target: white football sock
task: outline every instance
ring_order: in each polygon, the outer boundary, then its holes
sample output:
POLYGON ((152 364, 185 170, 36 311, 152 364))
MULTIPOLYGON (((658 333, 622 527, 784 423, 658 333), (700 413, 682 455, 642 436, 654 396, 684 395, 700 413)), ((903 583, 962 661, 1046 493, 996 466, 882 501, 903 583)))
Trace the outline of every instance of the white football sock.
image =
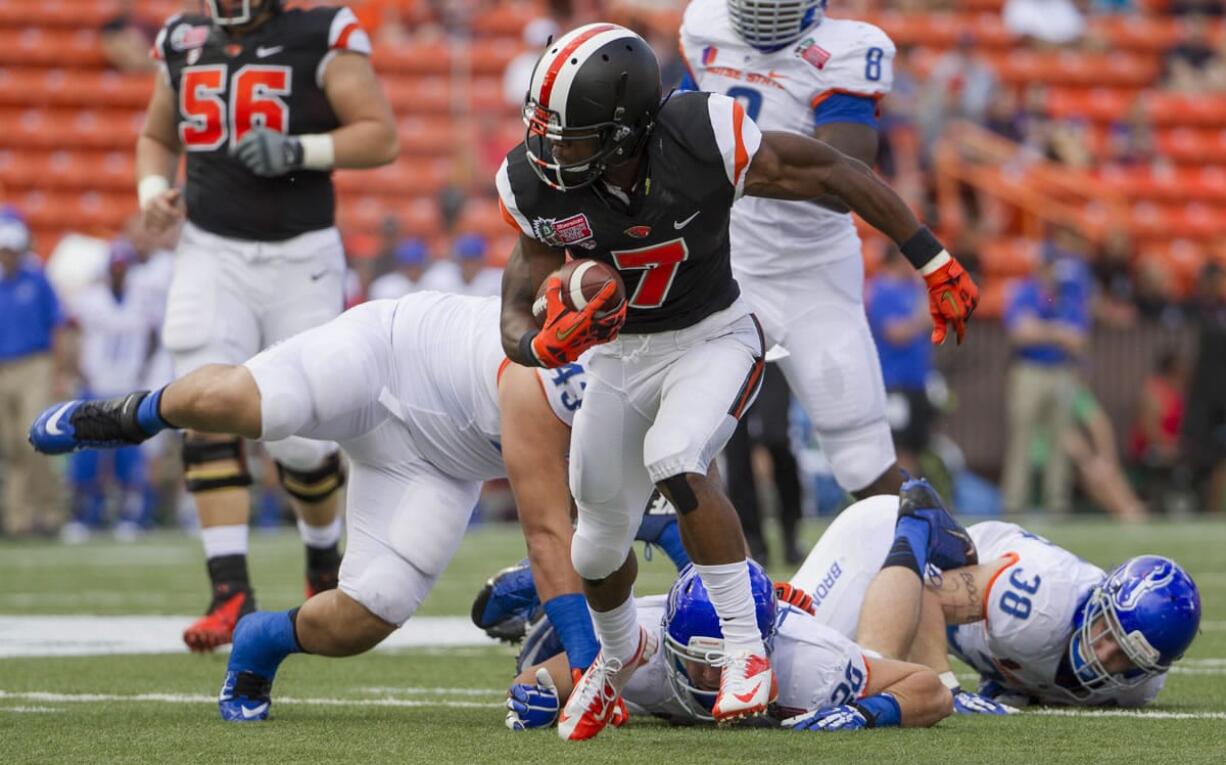
POLYGON ((735 563, 711 565, 695 565, 717 614, 724 637, 725 653, 741 650, 748 650, 758 655, 765 655, 765 649, 756 620, 756 612, 751 590, 748 565, 745 561, 735 563))
POLYGON ((337 545, 341 537, 342 522, 339 516, 329 524, 322 526, 312 526, 307 524, 301 518, 297 522, 298 530, 303 541, 306 546, 319 549, 325 549, 337 545))
POLYGON ((615 657, 624 662, 629 660, 638 649, 640 634, 634 597, 632 592, 625 602, 609 611, 603 612, 591 610, 596 629, 597 635, 601 642, 603 654, 606 659, 615 657))
POLYGON ((207 527, 201 528, 201 537, 205 553, 207 559, 236 554, 245 555, 248 550, 248 532, 249 528, 247 524, 237 524, 220 526, 207 527))

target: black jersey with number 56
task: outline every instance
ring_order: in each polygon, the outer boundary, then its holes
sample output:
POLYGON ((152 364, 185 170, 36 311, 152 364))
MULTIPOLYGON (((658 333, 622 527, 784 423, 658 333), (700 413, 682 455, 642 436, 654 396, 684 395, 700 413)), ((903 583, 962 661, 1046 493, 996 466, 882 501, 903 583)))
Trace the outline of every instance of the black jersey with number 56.
POLYGON ((259 126, 293 135, 329 132, 340 125, 324 94, 322 77, 327 63, 339 50, 370 54, 370 41, 350 9, 333 7, 282 11, 250 33, 236 37, 214 26, 206 15, 182 15, 171 18, 159 32, 152 54, 162 65, 162 73, 176 93, 178 137, 187 155, 186 218, 204 230, 226 237, 262 241, 277 241, 334 225, 335 199, 330 173, 303 169, 274 179, 256 176, 229 153, 248 131, 259 126))
POLYGON ((554 190, 542 182, 529 165, 523 143, 511 151, 497 174, 497 186, 505 219, 525 236, 554 247, 568 249, 575 258, 595 258, 618 268, 630 296, 624 333, 648 333, 685 328, 733 304, 740 292, 731 272, 728 228, 731 206, 743 191, 746 171, 761 142, 761 133, 736 101, 723 95, 693 92, 674 95, 662 106, 648 140, 638 184, 625 201, 601 181, 570 191, 554 190))

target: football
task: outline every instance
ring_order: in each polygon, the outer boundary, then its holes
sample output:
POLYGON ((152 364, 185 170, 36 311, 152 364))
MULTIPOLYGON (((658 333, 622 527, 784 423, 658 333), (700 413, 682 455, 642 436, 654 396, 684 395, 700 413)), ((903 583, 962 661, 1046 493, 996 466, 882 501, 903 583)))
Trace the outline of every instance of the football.
MULTIPOLYGON (((617 271, 608 265, 592 259, 575 259, 566 263, 551 275, 560 278, 562 282, 562 301, 568 309, 578 311, 584 309, 590 300, 596 297, 609 281, 614 282, 617 287, 614 299, 610 303, 609 308, 597 315, 599 319, 612 310, 617 310, 625 300, 625 287, 617 271)), ((544 322, 546 311, 545 289, 548 279, 541 282, 533 307, 533 314, 538 324, 544 322)))

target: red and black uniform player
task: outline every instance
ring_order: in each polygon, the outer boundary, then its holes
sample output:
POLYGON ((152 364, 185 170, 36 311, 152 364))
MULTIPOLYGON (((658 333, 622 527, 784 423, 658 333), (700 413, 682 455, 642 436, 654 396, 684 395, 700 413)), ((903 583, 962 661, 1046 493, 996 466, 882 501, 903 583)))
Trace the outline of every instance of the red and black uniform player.
MULTIPOLYGON (((179 377, 210 363, 239 364, 267 346, 336 317, 343 308, 344 254, 336 227, 332 169, 373 167, 391 162, 399 152, 393 117, 370 65, 370 41, 351 11, 340 6, 285 11, 278 0, 206 0, 207 14, 174 16, 159 31, 152 54, 161 67, 137 149, 138 190, 145 225, 158 232, 183 222, 162 336, 179 377), (182 190, 172 187, 181 155, 186 154, 186 180, 182 190)), ((213 592, 207 615, 184 631, 189 648, 203 652, 230 641, 236 620, 256 607, 246 565, 250 477, 241 439, 186 432, 183 449, 186 484, 196 501, 213 592)), ((307 552, 308 594, 336 586, 339 559, 338 489, 344 481, 336 445, 293 438, 266 444, 295 507, 307 552)))
POLYGON ((721 687, 711 713, 720 721, 763 713, 776 686, 755 614, 743 539, 735 511, 707 471, 761 382, 762 334, 740 295, 729 265, 728 221, 731 204, 743 194, 802 200, 833 195, 897 242, 912 261, 947 274, 933 296, 934 309, 960 333, 978 298, 973 282, 895 193, 862 164, 815 140, 794 134, 761 132, 733 99, 708 93, 677 94, 661 102, 657 58, 640 36, 613 24, 592 24, 572 31, 549 45, 538 62, 525 101, 526 141, 511 151, 496 180, 505 217, 521 234, 503 277, 503 347, 518 364, 559 366, 588 351, 589 383, 572 434, 570 471, 579 517, 571 555, 594 614, 603 653, 579 680, 559 719, 559 734, 566 739, 589 738, 603 728, 630 673, 656 649, 654 636, 638 628, 631 591, 638 567, 629 548, 651 489, 658 488, 678 510, 684 542, 719 615, 724 640, 721 687), (627 306, 610 306, 614 291, 607 289, 581 311, 565 310, 555 270, 568 255, 599 259, 616 267, 628 288, 627 306), (543 281, 548 308, 543 326, 536 326, 531 306, 543 281))

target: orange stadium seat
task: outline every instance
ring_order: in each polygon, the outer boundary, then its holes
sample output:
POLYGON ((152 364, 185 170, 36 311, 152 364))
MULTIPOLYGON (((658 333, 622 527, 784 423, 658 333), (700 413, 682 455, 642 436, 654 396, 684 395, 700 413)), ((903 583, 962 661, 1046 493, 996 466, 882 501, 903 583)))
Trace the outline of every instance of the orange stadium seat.
POLYGON ((502 37, 517 40, 521 39, 524 26, 529 22, 544 15, 544 10, 539 3, 529 2, 514 2, 499 4, 476 15, 473 21, 473 33, 479 37, 502 37))
POLYGON ((152 91, 153 79, 152 75, 128 75, 111 72, 90 72, 55 69, 8 68, 0 70, 0 106, 54 106, 119 107, 144 108, 152 91))
POLYGON ((1044 52, 1025 50, 1012 50, 992 55, 991 59, 1000 77, 1006 82, 1020 85, 1041 82, 1057 85, 1143 87, 1153 82, 1160 70, 1159 60, 1151 54, 1118 52, 1110 54, 1099 54, 1070 51, 1044 52))
POLYGON ((1226 94, 1187 94, 1156 91, 1148 91, 1141 95, 1149 116, 1154 123, 1160 125, 1176 125, 1214 127, 1220 128, 1226 124, 1226 94))
POLYGON ((376 49, 373 56, 373 64, 380 73, 445 76, 451 73, 453 65, 452 47, 444 42, 431 42, 429 43, 417 43, 400 46, 382 46, 376 49))
POLYGON ((98 31, 93 29, 65 30, 31 27, 19 30, 7 29, 0 31, 0 66, 46 66, 50 67, 67 66, 87 68, 103 67, 107 64, 102 52, 98 31))
POLYGON ((1173 128, 1157 131, 1155 141, 1160 152, 1173 161, 1198 164, 1226 164, 1226 128, 1220 129, 1173 128))
POLYGON ((1039 263, 1041 255, 1039 242, 1028 239, 999 239, 985 241, 981 247, 979 255, 984 274, 989 277, 1015 277, 1024 276, 1032 272, 1039 263))
POLYGON ((1183 167, 1143 166, 1129 168, 1107 167, 1098 171, 1099 180, 1112 190, 1129 198, 1179 202, 1196 201, 1221 204, 1226 201, 1226 168, 1214 167, 1183 167))
POLYGON ((1052 117, 1063 118, 1073 117, 1101 122, 1114 122, 1123 119, 1137 98, 1136 91, 1112 88, 1089 88, 1053 87, 1048 92, 1046 100, 1046 110, 1052 117))

